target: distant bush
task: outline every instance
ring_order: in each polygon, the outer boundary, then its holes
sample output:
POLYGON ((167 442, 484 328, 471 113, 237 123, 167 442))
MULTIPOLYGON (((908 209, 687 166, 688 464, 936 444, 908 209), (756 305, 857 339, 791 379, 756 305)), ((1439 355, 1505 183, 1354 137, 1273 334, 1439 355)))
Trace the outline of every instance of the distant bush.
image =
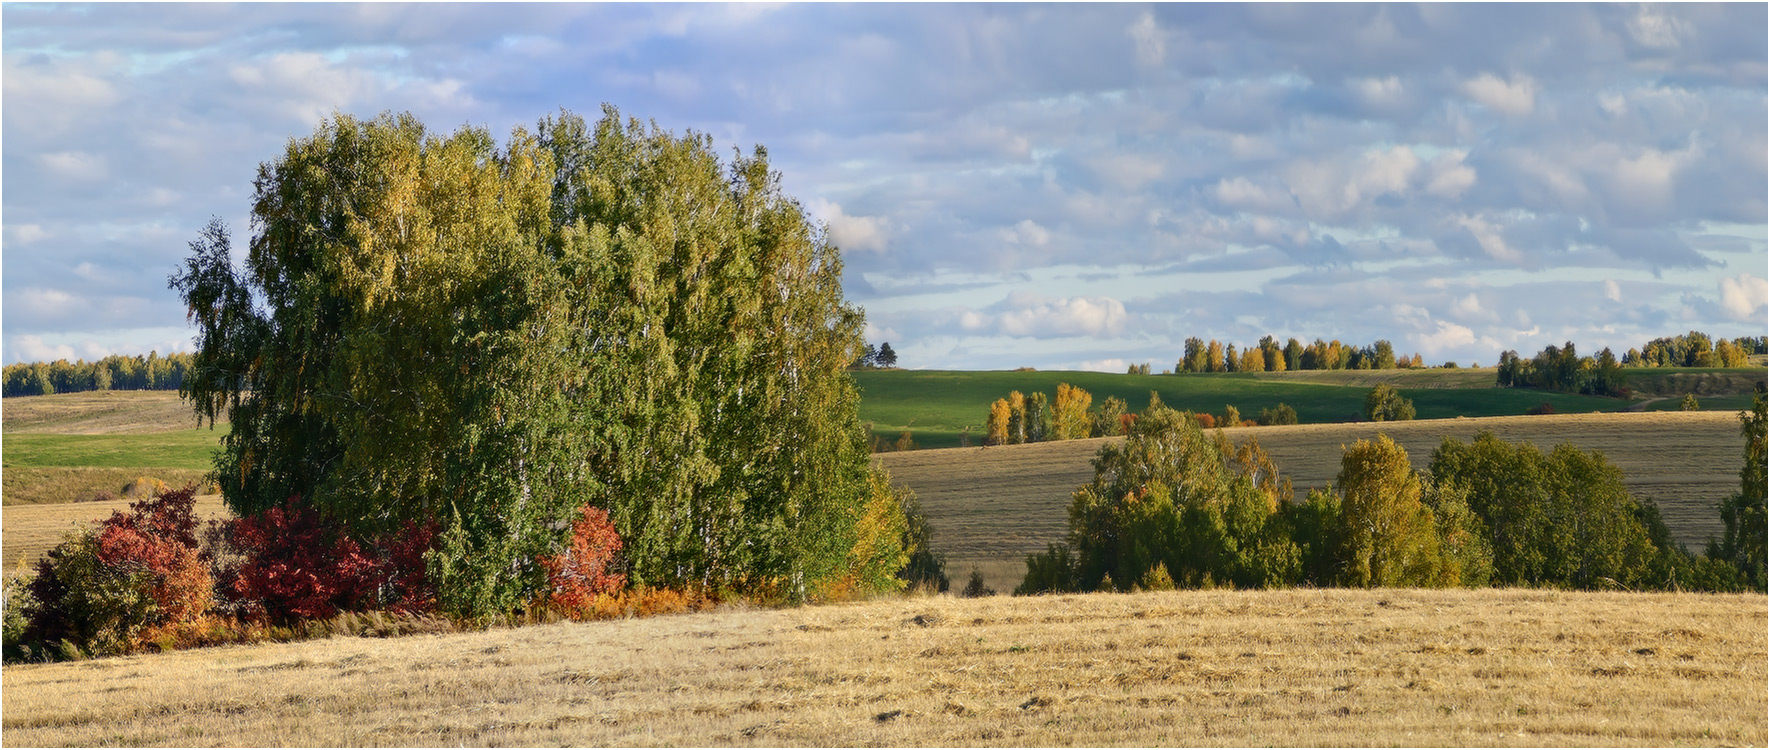
POLYGON ((1366 394, 1364 416, 1371 421, 1405 421, 1414 419, 1415 411, 1412 401, 1405 398, 1389 383, 1381 383, 1366 394))
POLYGON ((1261 409, 1256 423, 1263 426, 1282 425, 1293 425, 1298 424, 1298 417, 1294 408, 1281 402, 1275 407, 1261 409))
POLYGON ((980 571, 973 569, 966 585, 960 595, 966 598, 976 598, 994 596, 998 592, 986 585, 980 571))
POLYGON ((950 580, 944 569, 945 556, 934 552, 931 545, 932 531, 925 514, 915 496, 906 490, 904 494, 905 503, 904 512, 906 523, 903 545, 908 552, 908 561, 898 575, 908 590, 916 590, 946 592, 950 587, 950 580))
POLYGON ((1680 405, 1681 411, 1696 411, 1700 410, 1700 405, 1694 393, 1687 393, 1683 398, 1680 405))
POLYGON ((1525 410, 1526 415, 1549 415, 1557 413, 1554 406, 1547 402, 1542 402, 1525 410))

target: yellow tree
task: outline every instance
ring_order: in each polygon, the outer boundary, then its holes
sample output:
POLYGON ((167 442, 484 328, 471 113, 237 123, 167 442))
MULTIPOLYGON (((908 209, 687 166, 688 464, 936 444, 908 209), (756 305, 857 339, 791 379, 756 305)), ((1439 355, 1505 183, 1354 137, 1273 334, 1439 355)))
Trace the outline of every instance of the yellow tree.
POLYGON ((1026 442, 1027 427, 1026 410, 1026 400, 1023 394, 1017 390, 1011 392, 1007 400, 1009 412, 1007 431, 1007 441, 1011 444, 1020 444, 1026 442))
POLYGON ((1341 582, 1354 587, 1431 586, 1442 584, 1440 542, 1433 513, 1422 501, 1421 483, 1404 449, 1380 433, 1375 441, 1361 440, 1345 451, 1337 483, 1343 493, 1341 515, 1345 558, 1341 582))
POLYGON ((1002 445, 1007 443, 1008 429, 1010 417, 1010 409, 1007 399, 997 399, 991 404, 986 424, 986 430, 985 445, 1002 445))
POLYGON ((1224 372, 1225 350, 1221 343, 1214 339, 1208 343, 1206 351, 1206 365, 1209 372, 1224 372))
POLYGON ((1054 423, 1055 439, 1060 440, 1086 438, 1090 436, 1092 424, 1089 412, 1092 396, 1082 388, 1060 383, 1057 390, 1054 406, 1054 423))

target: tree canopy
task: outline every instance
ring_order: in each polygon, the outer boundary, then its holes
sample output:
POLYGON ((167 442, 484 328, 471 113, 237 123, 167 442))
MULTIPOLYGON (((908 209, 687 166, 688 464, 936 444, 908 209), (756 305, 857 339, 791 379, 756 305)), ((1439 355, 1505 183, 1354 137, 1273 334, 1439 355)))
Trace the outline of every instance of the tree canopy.
POLYGON ((674 135, 607 109, 595 124, 566 111, 511 133, 502 145, 480 127, 435 134, 410 115, 336 116, 257 171, 251 241, 244 268, 232 266, 227 230, 216 222, 195 242, 184 268, 172 278, 199 330, 198 351, 183 390, 205 417, 230 421, 215 471, 231 509, 244 516, 290 501, 311 506, 358 529, 385 529, 409 519, 437 519, 444 529, 430 565, 451 610, 468 614, 508 609, 532 593, 540 558, 558 551, 564 532, 585 505, 606 509, 625 542, 627 573, 636 585, 686 585, 805 598, 845 587, 885 587, 903 562, 903 517, 892 489, 868 466, 853 384, 843 371, 862 351, 861 314, 842 300, 839 251, 782 189, 762 147, 723 164, 704 134, 674 135))

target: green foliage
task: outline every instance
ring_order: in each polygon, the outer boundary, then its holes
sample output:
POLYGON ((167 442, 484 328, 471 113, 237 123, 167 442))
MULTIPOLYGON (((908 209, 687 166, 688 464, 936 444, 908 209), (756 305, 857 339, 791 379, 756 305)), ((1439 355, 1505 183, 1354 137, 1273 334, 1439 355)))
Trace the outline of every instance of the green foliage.
POLYGON ((1595 588, 1616 585, 1632 588, 1664 584, 1650 574, 1657 551, 1640 519, 1639 503, 1623 488, 1621 473, 1598 453, 1585 453, 1566 443, 1545 454, 1530 443, 1509 445, 1484 431, 1468 444, 1447 438, 1434 453, 1430 471, 1436 481, 1465 493, 1469 507, 1482 518, 1493 557, 1493 581, 1500 585, 1560 585, 1578 588, 1595 588))
POLYGON ((994 596, 998 592, 986 585, 980 571, 973 569, 965 587, 961 590, 961 597, 968 598, 976 598, 994 596))
POLYGON ((447 610, 467 617, 504 613, 530 600, 544 577, 536 561, 561 551, 569 525, 587 498, 606 509, 624 541, 635 586, 688 586, 800 600, 854 574, 872 474, 856 414, 857 391, 843 370, 861 353, 860 313, 842 302, 840 253, 782 190, 762 148, 723 165, 703 134, 674 135, 606 111, 596 124, 566 112, 514 132, 502 147, 482 128, 434 135, 409 114, 362 121, 339 115, 259 169, 253 211, 255 233, 244 269, 229 264, 226 232, 212 224, 171 284, 184 296, 200 334, 194 373, 183 390, 205 416, 231 422, 215 469, 233 511, 248 515, 295 496, 362 531, 385 530, 407 520, 438 518, 444 525, 430 565, 447 610))
POLYGON ((1093 436, 1116 436, 1125 434, 1125 422, 1123 418, 1128 412, 1126 401, 1109 395, 1101 403, 1098 409, 1093 416, 1093 436))
POLYGON ((1077 577, 1077 562, 1068 545, 1049 544, 1046 552, 1029 555, 1026 559, 1027 571, 1022 581, 1012 593, 1016 596, 1071 592, 1081 590, 1077 577))
POLYGON ((1696 411, 1700 410, 1700 405, 1694 393, 1686 393, 1680 404, 1681 411, 1696 411))
POLYGON ((1405 398, 1390 384, 1382 383, 1373 388, 1365 397, 1364 412, 1365 418, 1371 421, 1405 421, 1414 419, 1415 413, 1413 402, 1405 398))
POLYGON ((9 662, 28 658, 32 651, 24 640, 32 612, 37 609, 37 603, 28 590, 26 576, 6 577, 2 585, 0 608, 3 612, 3 619, 0 623, 0 657, 9 662))
POLYGON ((1343 562, 1340 579, 1346 585, 1355 587, 1440 586, 1445 579, 1435 518, 1421 500, 1421 483, 1402 448, 1381 433, 1375 441, 1360 440, 1344 452, 1338 481, 1342 494, 1340 515, 1343 562))
POLYGON ((1293 425, 1298 424, 1298 418, 1296 410, 1287 404, 1281 403, 1274 407, 1261 409, 1256 422, 1262 426, 1285 425, 1293 425))
POLYGON ((1752 407, 1740 413, 1741 431, 1746 440, 1739 492, 1723 500, 1720 509, 1724 527, 1722 540, 1711 543, 1710 556, 1724 561, 1737 569, 1746 583, 1757 590, 1766 589, 1766 529, 1769 522, 1766 517, 1767 474, 1770 470, 1770 443, 1767 439, 1766 392, 1761 384, 1757 390, 1752 407))
POLYGON ((150 590, 152 576, 147 571, 105 564, 101 557, 98 531, 90 530, 68 536, 41 560, 27 589, 36 606, 28 612, 29 624, 24 630, 21 642, 46 647, 52 655, 56 646, 67 644, 62 650, 71 656, 122 653, 141 630, 153 622, 158 609, 150 590))
POLYGON ((932 530, 920 505, 913 494, 906 489, 903 493, 905 528, 902 545, 908 554, 908 561, 898 575, 909 590, 923 589, 944 592, 950 589, 950 580, 945 571, 945 555, 934 551, 931 544, 932 530))
POLYGON ((1299 552, 1299 582, 1324 587, 1337 585, 1340 580, 1345 558, 1340 496, 1330 487, 1311 490, 1303 503, 1284 505, 1285 527, 1299 552))
POLYGON ((48 362, 18 363, 6 366, 0 373, 0 394, 6 397, 44 395, 101 390, 178 390, 192 362, 192 355, 175 353, 163 358, 156 351, 146 355, 112 355, 89 363, 82 359, 71 363, 65 359, 48 362))
MULTIPOLYGON (((1213 444, 1187 416, 1153 400, 1135 422, 1125 443, 1104 445, 1094 462, 1096 478, 1073 495, 1070 510, 1070 545, 1076 552, 1075 581, 1083 591, 1100 588, 1106 578, 1135 583, 1158 564, 1164 565, 1178 585, 1198 587, 1213 581, 1248 588, 1280 585, 1296 579, 1299 555, 1276 514, 1280 484, 1259 481, 1252 469, 1238 473, 1228 464, 1237 457, 1229 444, 1213 444)), ((1029 560, 1029 578, 1035 567, 1029 560)))

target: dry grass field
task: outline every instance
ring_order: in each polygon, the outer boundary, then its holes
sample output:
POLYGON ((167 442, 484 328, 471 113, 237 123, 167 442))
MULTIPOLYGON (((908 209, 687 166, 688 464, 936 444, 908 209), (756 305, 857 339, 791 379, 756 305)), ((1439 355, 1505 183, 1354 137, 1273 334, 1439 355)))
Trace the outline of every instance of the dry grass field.
MULTIPOLYGON (((4 563, 4 573, 9 576, 17 574, 22 566, 31 566, 69 532, 89 527, 93 521, 108 517, 113 511, 126 510, 131 500, 124 499, 100 502, 65 503, 0 507, 0 563, 4 563)), ((229 515, 219 495, 209 495, 196 498, 195 510, 199 519, 222 518, 229 515)))
POLYGON ((7 398, 0 402, 0 429, 7 433, 19 432, 81 435, 166 432, 191 429, 200 425, 190 406, 183 402, 176 391, 91 391, 44 396, 7 398))
POLYGON ((1623 594, 1534 591, 1297 590, 1281 592, 1206 591, 977 599, 935 597, 767 611, 737 609, 657 618, 386 639, 355 638, 222 648, 74 663, 8 666, 3 673, 4 743, 9 746, 96 745, 254 746, 631 745, 1253 746, 1257 745, 1556 746, 1763 746, 1766 742, 1766 599, 1760 595, 1623 594))
MULTIPOLYGON (((1383 431, 1407 449, 1416 467, 1425 468, 1433 450, 1446 436, 1467 440, 1483 428, 1508 441, 1529 441, 1546 450, 1563 441, 1601 452, 1624 472, 1627 485, 1636 496, 1656 499, 1675 538, 1698 553, 1709 538, 1722 532, 1716 503, 1736 489, 1744 444, 1736 414, 1727 412, 1657 412, 1647 413, 1556 415, 1226 429, 1224 435, 1236 443, 1255 437, 1300 491, 1329 483, 1338 472, 1342 446, 1383 431)), ((948 449, 880 454, 877 459, 901 483, 916 491, 934 529, 934 546, 948 555, 948 574, 960 585, 974 567, 992 588, 1010 592, 1024 574, 1024 557, 1065 538, 1069 493, 1092 479, 1091 459, 1107 438, 1012 446, 948 449)))

